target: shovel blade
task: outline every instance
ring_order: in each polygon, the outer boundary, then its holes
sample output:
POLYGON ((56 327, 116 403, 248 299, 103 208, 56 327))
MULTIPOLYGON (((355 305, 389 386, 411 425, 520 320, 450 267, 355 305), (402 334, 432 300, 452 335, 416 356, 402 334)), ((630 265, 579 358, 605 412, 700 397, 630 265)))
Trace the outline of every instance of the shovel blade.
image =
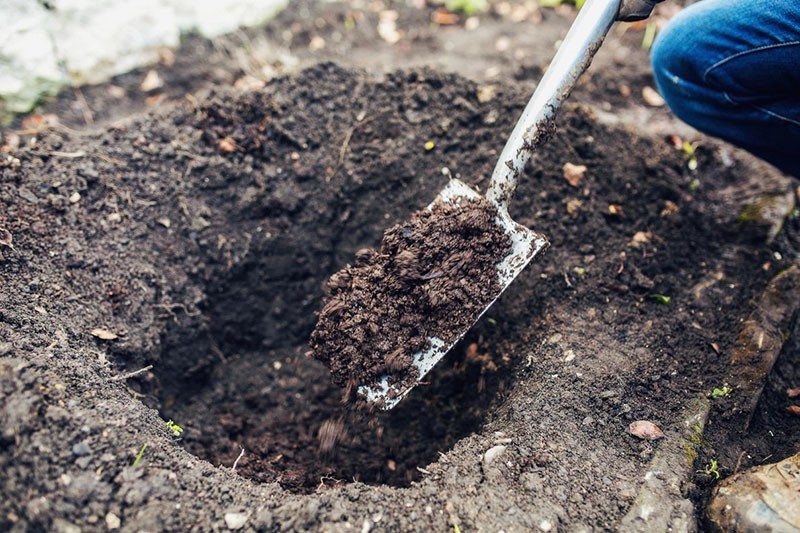
MULTIPOLYGON (((499 290, 489 304, 473 318, 473 322, 455 336, 450 335, 448 340, 433 336, 428 338, 427 347, 413 355, 412 363, 418 372, 418 377, 412 382, 405 381, 390 383, 389 376, 384 376, 373 383, 359 386, 356 392, 368 402, 386 410, 391 409, 411 391, 426 375, 467 332, 472 325, 485 313, 502 293, 535 257, 547 248, 548 242, 544 236, 514 222, 510 217, 507 210, 498 206, 496 221, 511 239, 511 250, 507 256, 499 260, 495 268, 498 276, 499 290)), ((457 206, 464 202, 481 198, 479 194, 459 180, 452 179, 428 207, 429 209, 438 202, 457 206)))

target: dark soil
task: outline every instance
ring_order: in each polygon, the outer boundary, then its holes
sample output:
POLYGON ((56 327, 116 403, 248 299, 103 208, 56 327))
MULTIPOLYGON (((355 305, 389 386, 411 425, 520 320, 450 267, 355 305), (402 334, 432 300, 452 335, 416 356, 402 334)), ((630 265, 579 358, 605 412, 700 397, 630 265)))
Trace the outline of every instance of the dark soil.
POLYGON ((462 200, 457 203, 435 202, 430 208, 415 212, 410 219, 387 230, 378 251, 367 249, 357 251, 355 267, 349 265, 332 276, 326 284, 328 294, 311 338, 313 355, 329 367, 336 383, 354 392, 359 385, 373 385, 387 375, 391 383, 409 384, 420 377, 412 359, 416 353, 431 348, 430 339, 436 337, 451 345, 457 341, 501 291, 496 265, 511 251, 511 240, 497 221, 497 207, 485 200, 462 200))
MULTIPOLYGON (((364 247, 375 247, 383 231, 428 203, 445 184, 442 166, 478 189, 484 188, 500 149, 529 94, 529 87, 501 86, 492 100, 478 101, 476 83, 430 71, 397 72, 380 81, 326 63, 248 94, 218 91, 88 135, 49 129, 0 160, 0 227, 11 234, 0 248, 0 530, 103 530, 113 514, 126 530, 225 530, 225 514, 244 513, 253 530, 451 530, 529 531, 544 526, 574 530, 612 530, 629 507, 658 444, 636 440, 625 430, 633 420, 651 419, 670 436, 687 401, 719 385, 740 325, 766 281, 789 263, 736 223, 740 198, 717 192, 761 180, 746 162, 713 142, 698 147, 698 171, 689 171, 684 153, 669 142, 603 124, 592 110, 568 105, 557 122, 559 129, 524 177, 512 205, 515 220, 550 237, 551 253, 524 272, 459 346, 395 409, 364 420, 344 405, 325 365, 303 355, 323 298, 322 283, 364 247), (562 178, 566 161, 588 167, 580 186, 572 187, 562 178), (185 429, 179 439, 164 424, 169 418, 185 429), (501 458, 490 461, 484 452, 502 445, 501 458), (651 294, 671 296, 664 306, 651 294)), ((764 418, 760 431, 788 432, 764 418)))

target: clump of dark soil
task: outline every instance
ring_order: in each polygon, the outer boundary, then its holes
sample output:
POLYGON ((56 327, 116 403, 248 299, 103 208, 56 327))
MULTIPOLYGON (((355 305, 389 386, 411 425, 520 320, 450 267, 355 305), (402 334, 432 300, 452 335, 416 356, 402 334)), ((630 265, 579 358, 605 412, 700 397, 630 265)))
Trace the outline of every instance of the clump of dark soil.
POLYGON ((326 285, 328 294, 311 338, 313 355, 329 367, 337 384, 353 389, 360 384, 374 384, 386 375, 392 383, 407 382, 418 378, 419 371, 413 364, 414 354, 431 347, 430 339, 435 336, 450 345, 460 337, 501 291, 496 266, 511 250, 511 240, 498 223, 496 207, 484 199, 461 200, 457 203, 436 201, 430 208, 414 213, 410 219, 387 230, 378 251, 364 249, 357 252, 355 265, 346 267, 332 276, 326 285))

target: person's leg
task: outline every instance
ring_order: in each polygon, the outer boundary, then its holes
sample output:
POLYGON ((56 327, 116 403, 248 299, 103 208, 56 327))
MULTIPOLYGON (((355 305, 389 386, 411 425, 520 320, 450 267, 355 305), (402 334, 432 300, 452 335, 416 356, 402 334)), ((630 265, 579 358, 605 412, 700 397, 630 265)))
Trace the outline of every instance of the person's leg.
POLYGON ((677 15, 657 37, 652 53, 652 62, 657 86, 675 115, 699 130, 737 145, 768 161, 789 174, 800 176, 800 0, 704 0, 690 6, 677 15))

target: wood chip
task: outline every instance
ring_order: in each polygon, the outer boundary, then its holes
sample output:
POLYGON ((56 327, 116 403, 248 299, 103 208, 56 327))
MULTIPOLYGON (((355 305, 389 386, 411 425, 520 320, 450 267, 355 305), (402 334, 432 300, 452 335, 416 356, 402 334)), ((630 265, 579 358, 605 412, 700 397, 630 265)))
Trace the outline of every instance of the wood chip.
POLYGON ((633 435, 642 439, 649 440, 657 440, 665 437, 665 435, 661 429, 652 422, 644 420, 639 420, 630 424, 629 428, 629 432, 633 435))
POLYGON ((800 388, 791 388, 793 389, 788 389, 787 388, 786 393, 789 398, 794 398, 800 396, 800 388))
POLYGON ((89 333, 93 336, 102 340, 108 340, 108 341, 117 339, 119 336, 110 331, 102 328, 95 328, 89 333))
POLYGON ((796 416, 800 416, 800 406, 796 405, 791 405, 786 407, 786 410, 790 413, 796 416))
POLYGON ((562 168, 564 179, 573 187, 578 187, 583 179, 583 178, 588 168, 584 165, 576 165, 567 161, 562 168))

